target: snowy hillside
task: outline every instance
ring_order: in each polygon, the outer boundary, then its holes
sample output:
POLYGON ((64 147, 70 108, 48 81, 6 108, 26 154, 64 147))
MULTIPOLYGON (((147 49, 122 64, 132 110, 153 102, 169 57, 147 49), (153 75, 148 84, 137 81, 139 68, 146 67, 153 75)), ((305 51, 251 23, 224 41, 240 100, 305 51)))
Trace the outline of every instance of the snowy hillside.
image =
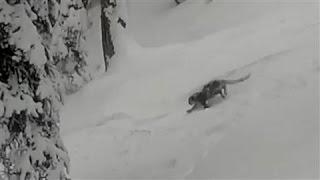
MULTIPOLYGON (((317 1, 286 1, 280 0, 268 1, 258 0, 254 1, 208 0, 187 1, 177 7, 169 0, 135 0, 128 2, 129 18, 129 32, 119 30, 118 37, 121 52, 112 62, 110 71, 90 83, 78 93, 69 97, 62 112, 62 134, 71 157, 71 176, 76 179, 147 178, 188 178, 192 179, 207 178, 314 178, 319 177, 319 104, 318 100, 319 86, 318 41, 319 25, 317 1), (197 111, 191 114, 185 114, 190 107, 187 103, 188 97, 207 82, 215 78, 234 79, 251 72, 250 79, 242 83, 228 86, 229 95, 226 100, 218 98, 212 100, 210 109, 197 111)), ((92 36, 88 36, 90 44, 89 55, 93 68, 97 68, 103 61, 99 52, 99 7, 90 11, 94 18, 92 36)))

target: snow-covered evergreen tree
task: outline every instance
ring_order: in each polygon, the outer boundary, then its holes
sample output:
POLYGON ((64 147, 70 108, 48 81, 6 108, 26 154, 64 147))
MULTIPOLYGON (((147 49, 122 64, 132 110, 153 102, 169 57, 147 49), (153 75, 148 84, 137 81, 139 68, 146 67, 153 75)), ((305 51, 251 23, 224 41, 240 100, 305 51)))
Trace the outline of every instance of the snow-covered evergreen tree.
MULTIPOLYGON (((85 60, 87 55, 86 51, 85 42, 86 37, 85 34, 88 28, 88 24, 87 13, 84 4, 81 0, 66 0, 61 2, 60 9, 56 24, 53 27, 53 41, 51 45, 53 60, 59 71, 64 75, 65 85, 67 92, 73 92, 77 90, 85 83, 91 79, 89 73, 86 69, 86 64, 87 64, 85 60)), ((87 0, 83 2, 88 3, 87 0)))
POLYGON ((0 179, 68 179, 69 167, 69 159, 67 151, 62 142, 59 132, 59 109, 63 101, 61 90, 65 88, 61 80, 67 74, 63 69, 68 69, 67 73, 80 73, 80 69, 85 66, 84 59, 85 53, 83 45, 84 36, 82 34, 84 30, 81 11, 83 10, 81 0, 0 0, 0 116, 0 179), (72 63, 71 69, 67 63, 72 63), (59 63, 64 64, 59 67, 59 63))

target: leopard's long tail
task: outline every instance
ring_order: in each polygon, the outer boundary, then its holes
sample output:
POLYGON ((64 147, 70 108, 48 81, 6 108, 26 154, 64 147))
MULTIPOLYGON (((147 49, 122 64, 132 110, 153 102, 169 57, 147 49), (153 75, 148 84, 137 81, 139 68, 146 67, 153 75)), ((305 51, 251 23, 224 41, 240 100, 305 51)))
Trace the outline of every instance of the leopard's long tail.
POLYGON ((248 74, 247 75, 242 77, 238 79, 232 80, 222 80, 223 83, 228 84, 233 84, 241 82, 246 80, 252 75, 250 73, 248 74))

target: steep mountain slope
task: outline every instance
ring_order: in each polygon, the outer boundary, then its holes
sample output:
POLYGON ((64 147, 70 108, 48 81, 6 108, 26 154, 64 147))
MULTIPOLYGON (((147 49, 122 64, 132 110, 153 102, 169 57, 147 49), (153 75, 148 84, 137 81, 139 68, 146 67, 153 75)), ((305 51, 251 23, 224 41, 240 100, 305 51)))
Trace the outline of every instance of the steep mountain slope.
MULTIPOLYGON (((89 179, 126 178, 247 178, 304 178, 317 177, 319 136, 318 109, 318 76, 319 72, 318 57, 318 21, 316 3, 274 3, 267 6, 249 3, 239 8, 234 3, 224 4, 219 1, 211 3, 204 1, 190 2, 175 8, 165 0, 142 4, 129 4, 129 20, 132 25, 131 33, 119 32, 121 54, 114 59, 110 71, 90 84, 77 94, 69 97, 62 114, 62 125, 64 138, 72 159, 72 173, 75 178, 89 179), (249 72, 253 73, 251 78, 245 82, 228 87, 230 96, 225 100, 217 99, 212 100, 212 108, 190 114, 184 113, 189 107, 186 102, 189 95, 213 78, 222 77, 230 79, 236 78, 249 72), (154 26, 147 26, 153 18, 160 23, 154 26), (151 18, 144 21, 138 19, 142 16, 151 18), (143 11, 149 7, 154 9, 151 11, 143 11), (147 34, 156 33, 154 38, 147 34), (162 34, 161 38, 157 38, 157 33, 162 34), (138 34, 139 27, 143 34, 138 34), (227 18, 220 21, 218 17, 227 18)), ((91 41, 93 47, 98 46, 96 41, 91 41)), ((100 61, 100 56, 94 60, 100 61)))

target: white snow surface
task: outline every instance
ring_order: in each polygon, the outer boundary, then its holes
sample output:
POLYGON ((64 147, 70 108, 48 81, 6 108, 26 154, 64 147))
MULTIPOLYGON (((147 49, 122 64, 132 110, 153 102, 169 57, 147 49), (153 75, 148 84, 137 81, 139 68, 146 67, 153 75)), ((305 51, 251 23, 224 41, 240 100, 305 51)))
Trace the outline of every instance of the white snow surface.
MULTIPOLYGON (((153 178, 170 179, 194 179, 207 178, 211 179, 230 178, 234 179, 261 178, 319 178, 319 35, 318 1, 254 0, 215 0, 211 2, 206 0, 187 1, 175 7, 172 0, 133 0, 127 3, 129 26, 127 32, 118 28, 116 46, 118 53, 112 62, 108 72, 101 76, 101 68, 97 79, 91 82, 79 92, 69 97, 62 111, 62 134, 71 157, 71 171, 73 179, 114 179, 118 178, 131 179, 153 178), (212 107, 206 110, 200 110, 190 114, 185 113, 190 107, 187 103, 188 97, 206 83, 215 78, 235 79, 248 73, 252 76, 245 82, 228 86, 229 96, 223 101, 219 96, 211 101, 212 107)), ((103 66, 99 25, 99 7, 95 7, 90 13, 94 21, 88 36, 90 65, 96 70, 103 66)))

